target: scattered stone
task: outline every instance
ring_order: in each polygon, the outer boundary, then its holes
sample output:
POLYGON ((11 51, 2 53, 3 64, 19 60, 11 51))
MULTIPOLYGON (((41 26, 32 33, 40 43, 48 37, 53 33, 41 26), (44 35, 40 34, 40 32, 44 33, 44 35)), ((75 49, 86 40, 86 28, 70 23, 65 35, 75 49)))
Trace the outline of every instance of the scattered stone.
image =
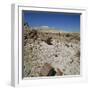
POLYGON ((58 33, 54 32, 56 33, 49 32, 51 33, 47 32, 49 33, 43 32, 42 29, 40 33, 38 29, 37 33, 36 31, 28 30, 29 29, 25 30, 24 31, 24 36, 27 36, 24 39, 24 64, 25 66, 23 72, 24 72, 24 76, 26 77, 30 77, 34 76, 32 77, 43 76, 52 76, 59 75, 57 76, 66 75, 79 75, 80 73, 80 42, 79 37, 80 39, 80 33, 68 33, 70 34, 66 36, 65 37, 66 33, 58 33), (72 61, 71 62, 71 57, 74 60, 72 61), (59 69, 56 69, 57 68, 59 69), (64 69, 66 70, 63 70, 64 69))
POLYGON ((71 60, 70 63, 71 65, 73 62, 73 60, 71 60))
POLYGON ((66 43, 65 46, 69 47, 68 43, 67 45, 66 43))
POLYGON ((80 57, 80 51, 77 51, 76 55, 74 56, 80 57))
POLYGON ((31 72, 30 69, 27 74, 27 76, 29 76, 31 72))
POLYGON ((55 55, 55 57, 58 57, 58 55, 55 55))

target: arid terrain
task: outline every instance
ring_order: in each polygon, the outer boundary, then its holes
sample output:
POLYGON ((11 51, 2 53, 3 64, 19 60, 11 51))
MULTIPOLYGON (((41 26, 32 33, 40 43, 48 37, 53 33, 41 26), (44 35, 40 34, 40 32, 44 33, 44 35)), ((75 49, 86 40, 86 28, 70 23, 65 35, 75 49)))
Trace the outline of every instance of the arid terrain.
POLYGON ((72 75, 79 75, 80 73, 80 33, 68 32, 62 32, 55 30, 33 30, 29 28, 24 28, 24 43, 23 47, 24 47, 23 66, 23 77, 31 77, 48 76, 55 76, 72 75))

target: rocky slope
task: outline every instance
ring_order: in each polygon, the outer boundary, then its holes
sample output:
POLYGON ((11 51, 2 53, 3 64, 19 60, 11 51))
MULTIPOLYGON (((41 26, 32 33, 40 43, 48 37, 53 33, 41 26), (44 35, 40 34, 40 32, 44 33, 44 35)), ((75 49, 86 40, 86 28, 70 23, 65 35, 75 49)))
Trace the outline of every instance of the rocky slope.
POLYGON ((23 67, 23 76, 26 77, 30 77, 47 76, 52 76, 59 75, 57 76, 66 75, 79 75, 80 73, 80 34, 78 33, 67 33, 54 31, 53 33, 53 31, 47 32, 49 31, 44 32, 35 30, 25 29, 24 32, 24 43, 23 48, 24 46, 23 67))

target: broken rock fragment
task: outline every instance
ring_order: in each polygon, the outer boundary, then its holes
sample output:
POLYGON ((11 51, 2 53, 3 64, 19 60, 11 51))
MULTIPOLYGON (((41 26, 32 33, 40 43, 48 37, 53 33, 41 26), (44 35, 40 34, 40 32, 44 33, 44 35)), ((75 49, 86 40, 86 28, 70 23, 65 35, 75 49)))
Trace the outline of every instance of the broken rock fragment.
POLYGON ((55 76, 56 72, 52 66, 50 65, 51 64, 45 63, 42 68, 40 74, 42 76, 55 76))

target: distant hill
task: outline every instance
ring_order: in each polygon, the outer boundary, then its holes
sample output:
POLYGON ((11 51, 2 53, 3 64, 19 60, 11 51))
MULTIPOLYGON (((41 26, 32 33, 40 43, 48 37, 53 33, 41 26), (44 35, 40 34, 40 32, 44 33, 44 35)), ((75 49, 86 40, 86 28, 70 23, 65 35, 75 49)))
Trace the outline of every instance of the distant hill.
POLYGON ((40 32, 51 33, 59 33, 60 32, 61 33, 65 31, 61 30, 58 30, 54 28, 46 26, 42 26, 38 27, 31 27, 31 30, 36 30, 40 32))

